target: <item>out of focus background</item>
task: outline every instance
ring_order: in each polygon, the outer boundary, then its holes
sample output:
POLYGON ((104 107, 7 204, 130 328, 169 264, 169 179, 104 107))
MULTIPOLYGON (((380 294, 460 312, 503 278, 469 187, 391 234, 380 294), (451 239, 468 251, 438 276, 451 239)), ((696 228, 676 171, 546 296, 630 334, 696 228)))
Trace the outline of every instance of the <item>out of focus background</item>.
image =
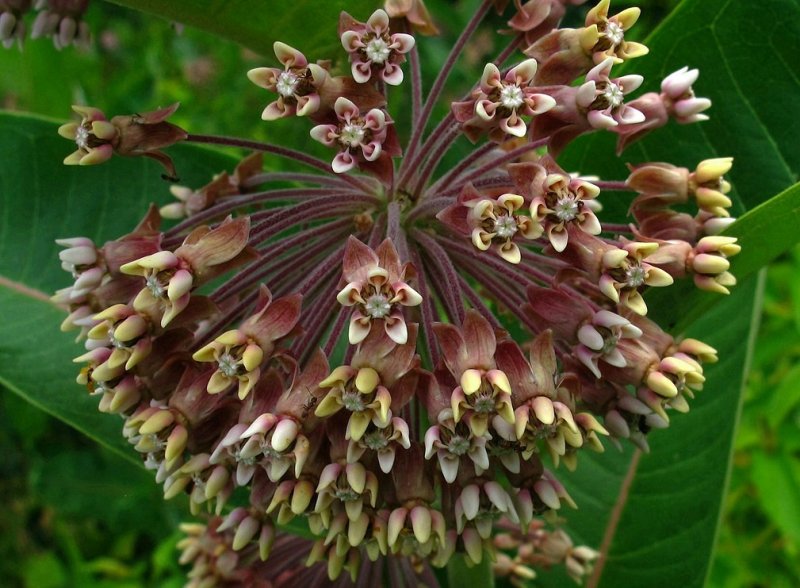
MULTIPOLYGON (((150 473, 118 457, 5 389, 0 389, 0 585, 36 588, 181 586, 185 577, 176 560, 177 525, 186 511, 181 504, 165 503, 150 473)), ((267 126, 258 119, 266 97, 244 77, 247 69, 272 63, 223 40, 97 0, 93 0, 86 16, 93 38, 88 50, 69 47, 58 52, 48 39, 26 40, 23 51, 15 47, 0 51, 0 105, 6 109, 27 111, 60 119, 70 118, 69 104, 94 104, 110 114, 150 110, 179 100, 183 105, 173 120, 197 133, 237 134, 263 140, 288 131, 288 126, 267 126)), ((800 299, 800 248, 778 260, 768 269, 763 314, 735 446, 734 467, 711 577, 711 586, 800 587, 800 299)), ((677 0, 646 0, 635 3, 645 9, 635 36, 643 37, 677 4, 677 0)), ((427 2, 440 23, 457 32, 462 24, 447 11, 452 2, 427 2)), ((432 39, 424 57, 431 62, 429 70, 444 59, 446 42, 432 39)), ((480 69, 482 54, 464 56, 480 69)), ((615 1, 615 12, 630 3, 615 1)))

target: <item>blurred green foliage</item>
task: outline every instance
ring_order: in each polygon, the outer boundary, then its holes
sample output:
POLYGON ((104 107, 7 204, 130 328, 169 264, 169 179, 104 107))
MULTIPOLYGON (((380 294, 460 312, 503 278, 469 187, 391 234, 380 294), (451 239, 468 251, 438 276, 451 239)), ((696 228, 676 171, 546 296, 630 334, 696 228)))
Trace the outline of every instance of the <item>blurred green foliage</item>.
POLYGON ((742 416, 735 442, 734 465, 711 580, 711 586, 790 588, 800 585, 800 247, 783 257, 768 269, 762 322, 746 389, 742 416))
POLYGON ((109 452, 71 428, 41 411, 5 389, 0 389, 0 492, 4 507, 0 511, 0 575, 3 586, 33 588, 86 588, 159 586, 167 588, 181 586, 185 580, 176 560, 177 524, 184 515, 179 505, 164 502, 151 474, 109 452))
MULTIPOLYGON (((4 586, 37 588, 82 587, 181 586, 184 574, 176 562, 176 526, 185 510, 164 501, 150 473, 132 466, 5 390, 0 390, 0 495, 6 507, 0 511, 0 577, 4 586)), ((109 114, 131 113, 178 101, 184 105, 173 120, 197 133, 241 134, 254 139, 276 141, 295 132, 282 120, 267 126, 257 118, 268 98, 242 75, 246 70, 272 62, 272 56, 263 57, 190 28, 178 33, 174 25, 103 2, 94 1, 86 17, 96 38, 90 51, 69 48, 58 53, 47 40, 27 41, 24 51, 0 51, 0 107, 29 111, 66 120, 71 103, 98 105, 109 114)), ((763 318, 737 439, 733 474, 711 579, 712 586, 800 586, 800 309, 800 252, 799 248, 769 268, 763 318)), ((479 74, 486 55, 498 51, 497 36, 485 35, 464 56, 464 67, 455 72, 449 88, 466 88, 479 74)), ((442 1, 428 4, 446 33, 458 33, 475 2, 442 1)), ((636 33, 643 37, 678 1, 614 2, 616 8, 635 4, 646 8, 636 33)), ((423 71, 435 71, 447 55, 448 37, 427 40, 423 56, 423 71)), ((580 25, 579 8, 568 24, 580 25)), ((398 126, 402 134, 408 128, 400 120, 398 126)))

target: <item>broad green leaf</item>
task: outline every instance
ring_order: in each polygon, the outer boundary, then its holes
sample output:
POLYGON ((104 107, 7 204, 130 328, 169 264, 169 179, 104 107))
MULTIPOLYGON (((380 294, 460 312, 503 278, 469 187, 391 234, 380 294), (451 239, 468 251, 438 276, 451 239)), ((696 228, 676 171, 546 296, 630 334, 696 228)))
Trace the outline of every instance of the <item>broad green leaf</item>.
MULTIPOLYGON (((0 382, 6 387, 131 460, 138 460, 121 436, 121 421, 98 412, 95 399, 74 382, 78 367, 70 359, 81 353, 81 346, 74 343, 74 333, 61 333, 58 326, 66 314, 47 299, 55 290, 69 285, 72 278, 59 267, 57 237, 88 236, 99 244, 127 233, 135 226, 151 201, 162 204, 172 200, 158 166, 144 159, 115 159, 101 166, 82 168, 63 166, 58 163, 72 151, 72 144, 56 135, 57 124, 44 119, 1 113, 0 118, 0 265, 0 315, 4 317, 0 330, 0 382)), ((210 150, 192 146, 178 146, 172 150, 182 181, 195 187, 206 184, 211 174, 235 166, 234 159, 210 150)))
MULTIPOLYGON (((699 292, 689 284, 678 284, 648 298, 661 325, 683 328, 692 323, 688 333, 709 342, 720 351, 720 362, 707 370, 708 381, 687 415, 676 414, 668 431, 654 431, 650 436, 651 454, 644 456, 627 449, 621 455, 611 448, 601 456, 582 456, 576 475, 563 475, 581 509, 568 519, 577 540, 603 549, 604 558, 588 586, 701 586, 709 568, 730 466, 731 448, 758 308, 758 281, 751 273, 796 242, 797 188, 793 188, 730 229, 750 251, 742 254, 742 279, 729 298, 699 292), (760 223, 761 232, 750 228, 760 223)), ((685 65, 701 69, 695 93, 712 98, 711 121, 687 126, 669 124, 628 149, 619 159, 614 156, 615 136, 601 132, 580 140, 560 158, 566 169, 599 174, 605 179, 624 179, 628 173, 625 163, 664 161, 692 168, 702 159, 733 155, 734 215, 739 216, 797 181, 800 159, 796 146, 800 120, 785 115, 800 90, 800 68, 792 57, 800 42, 800 4, 795 0, 776 0, 759 4, 759 18, 753 18, 753 4, 725 0, 684 0, 649 38, 650 55, 626 63, 621 72, 643 74, 646 81, 643 90, 657 90, 661 78, 685 65)), ((607 213, 624 218, 632 196, 611 192, 602 198, 607 213)), ((731 271, 739 274, 735 257, 731 271)))
POLYGON ((166 19, 208 31, 240 44, 263 55, 273 55, 272 45, 276 41, 282 41, 301 50, 312 60, 329 58, 328 54, 337 47, 341 48, 337 32, 338 18, 341 11, 346 10, 359 20, 365 21, 373 11, 383 5, 377 0, 280 1, 276 0, 171 0, 167 2, 159 0, 110 0, 115 3, 159 16, 166 19))

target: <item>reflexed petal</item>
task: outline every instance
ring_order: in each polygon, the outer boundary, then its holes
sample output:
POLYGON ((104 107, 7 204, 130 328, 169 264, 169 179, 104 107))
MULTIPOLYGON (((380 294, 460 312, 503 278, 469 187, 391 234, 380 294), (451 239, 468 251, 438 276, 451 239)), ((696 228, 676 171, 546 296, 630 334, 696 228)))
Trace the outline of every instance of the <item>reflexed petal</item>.
POLYGON ((460 379, 460 384, 462 389, 465 394, 470 395, 476 393, 480 388, 482 381, 482 375, 480 370, 474 369, 468 369, 463 372, 460 379))
POLYGON ((356 163, 355 159, 348 150, 346 150, 336 155, 332 163, 332 168, 335 173, 344 173, 355 167, 356 163))
POLYGON ((276 41, 273 45, 274 52, 279 61, 284 64, 285 67, 297 67, 301 68, 307 66, 308 62, 305 56, 298 50, 282 42, 276 41))
POLYGON ((297 101, 296 110, 297 116, 305 116, 318 112, 321 100, 318 94, 315 93, 304 96, 298 97, 297 101))
POLYGON ((402 84, 404 77, 403 69, 397 65, 390 63, 386 63, 381 71, 381 79, 387 84, 395 86, 402 84))
POLYGON ((367 317, 360 315, 360 313, 354 313, 350 321, 348 335, 350 344, 355 345, 364 340, 368 335, 371 329, 371 320, 367 317))
POLYGON ((399 345, 404 345, 408 339, 408 335, 407 326, 401 313, 393 313, 393 315, 384 319, 384 325, 385 331, 390 338, 399 345))
POLYGON ((535 59, 530 58, 524 61, 510 70, 505 77, 506 81, 512 81, 520 86, 526 85, 532 82, 537 70, 538 65, 535 59))

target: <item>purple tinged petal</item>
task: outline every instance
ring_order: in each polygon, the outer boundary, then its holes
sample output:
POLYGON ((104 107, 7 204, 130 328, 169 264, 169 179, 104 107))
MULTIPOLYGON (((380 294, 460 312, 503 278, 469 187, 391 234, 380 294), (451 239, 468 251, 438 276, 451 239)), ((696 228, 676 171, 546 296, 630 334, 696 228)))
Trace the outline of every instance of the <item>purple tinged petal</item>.
POLYGON ((279 41, 276 41, 273 45, 274 52, 279 61, 284 64, 285 68, 294 67, 302 68, 307 66, 308 64, 307 58, 298 50, 286 44, 279 41))
POLYGON ((587 118, 591 126, 598 129, 604 129, 606 130, 617 126, 620 124, 615 119, 604 111, 590 110, 587 114, 587 118))
POLYGON ((618 86, 623 90, 623 94, 627 95, 631 92, 639 88, 643 82, 644 78, 640 75, 633 74, 620 77, 615 80, 618 86))
POLYGON ((353 62, 351 68, 351 73, 355 81, 360 84, 367 83, 371 77, 372 69, 370 63, 358 62, 353 62))
POLYGON ((531 83, 536 74, 538 65, 535 59, 531 58, 523 61, 508 72, 505 77, 505 81, 515 83, 519 86, 527 85, 531 83))
POLYGON ((415 40, 413 36, 405 33, 396 33, 391 35, 391 43, 388 48, 395 50, 397 53, 402 54, 408 53, 415 45, 415 40))
POLYGON ((588 368, 597 379, 601 378, 601 372, 600 372, 597 359, 596 354, 584 345, 579 345, 575 351, 575 355, 583 365, 588 368))
POLYGON ((675 113, 678 117, 685 118, 692 115, 697 114, 711 107, 711 100, 704 98, 688 98, 690 99, 680 100, 674 104, 673 109, 675 113))
POLYGON ((332 161, 332 168, 335 173, 344 173, 355 167, 356 163, 355 158, 350 154, 349 150, 347 150, 337 154, 332 161))
POLYGON ((405 525, 405 521, 408 510, 402 507, 393 510, 389 516, 388 525, 388 544, 391 546, 396 543, 400 533, 405 525))
POLYGON ((636 124, 644 122, 646 119, 645 115, 637 109, 628 105, 624 104, 619 107, 616 117, 620 124, 636 124))
POLYGON ((272 102, 266 106, 261 115, 262 120, 269 121, 277 120, 291 115, 293 110, 285 104, 281 98, 272 102))
POLYGON ((315 140, 329 147, 335 146, 336 142, 338 128, 336 125, 328 124, 321 125, 318 125, 312 128, 309 135, 315 140))
POLYGON ((400 345, 404 345, 408 339, 408 333, 407 326, 401 312, 395 312, 384 320, 384 327, 387 334, 394 342, 400 345))
POLYGON ((404 75, 401 67, 392 63, 386 63, 381 71, 381 79, 389 85, 397 86, 403 83, 404 75))
POLYGON ((314 93, 305 96, 301 96, 297 98, 296 112, 297 116, 306 116, 314 113, 319 110, 321 100, 318 94, 314 93))
POLYGON ((576 95, 576 101, 577 105, 583 108, 588 108, 595 99, 597 94, 595 81, 590 80, 582 84, 578 89, 576 95))
POLYGON ((341 41, 343 47, 348 53, 352 53, 365 46, 365 45, 361 40, 361 34, 352 30, 342 32, 341 41))
POLYGON ((359 115, 359 108, 351 101, 344 97, 338 97, 334 105, 334 109, 336 114, 340 120, 344 120, 346 121, 359 115))

